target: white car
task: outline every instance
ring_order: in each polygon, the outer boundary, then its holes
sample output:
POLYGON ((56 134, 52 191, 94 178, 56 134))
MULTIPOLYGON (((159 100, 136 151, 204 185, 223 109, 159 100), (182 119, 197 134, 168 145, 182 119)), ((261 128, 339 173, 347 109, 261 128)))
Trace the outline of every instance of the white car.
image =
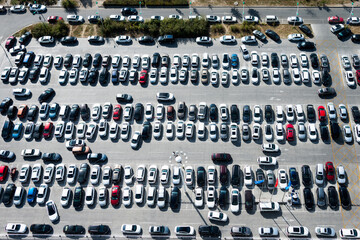
POLYGON ((144 185, 140 184, 137 184, 135 187, 135 201, 138 205, 139 204, 143 203, 144 199, 144 185))
POLYGON ((66 169, 64 164, 59 164, 56 166, 55 177, 56 181, 60 182, 63 181, 66 173, 66 169))
POLYGON ((316 84, 320 84, 321 82, 321 76, 319 71, 318 70, 314 70, 312 71, 312 75, 313 83, 316 84))
POLYGON ((277 164, 277 160, 276 157, 271 157, 265 156, 267 157, 263 156, 265 157, 259 157, 258 156, 257 161, 259 165, 274 166, 277 164))
POLYGON ((210 81, 212 85, 217 85, 219 81, 219 75, 217 71, 215 70, 214 70, 211 72, 210 81))
POLYGON ((258 230, 259 235, 265 237, 271 237, 278 236, 279 232, 277 228, 275 227, 259 227, 258 230))
POLYGON ((309 83, 311 79, 309 70, 305 69, 302 69, 302 82, 305 84, 309 83))
POLYGON ((308 126, 308 131, 309 137, 311 141, 316 141, 318 136, 317 134, 317 130, 315 125, 314 123, 310 123, 308 126))
POLYGON ((299 66, 298 60, 296 56, 296 54, 292 54, 294 53, 290 54, 290 64, 292 68, 298 68, 299 66))
POLYGON ((252 51, 250 55, 251 59, 251 63, 253 66, 257 66, 259 63, 259 57, 256 51, 252 51))
POLYGON ((195 234, 195 230, 194 227, 190 226, 183 225, 181 226, 175 226, 174 231, 174 233, 178 236, 193 236, 195 234))
POLYGON ((106 207, 108 203, 108 191, 106 187, 101 187, 99 190, 99 194, 98 192, 99 198, 99 203, 100 207, 106 207))
POLYGON ((74 184, 76 182, 77 172, 78 170, 75 164, 70 164, 72 165, 69 165, 67 173, 67 183, 70 185, 74 184))
POLYGON ((230 137, 231 141, 235 142, 238 141, 239 137, 239 132, 238 127, 236 123, 232 123, 230 126, 230 137))
POLYGON ((101 105, 99 104, 94 104, 93 108, 92 109, 91 116, 94 121, 99 120, 101 115, 102 109, 101 105))
POLYGON ((185 82, 186 82, 188 76, 188 72, 187 68, 181 68, 179 73, 179 77, 178 77, 180 82, 184 83, 185 82))
POLYGON ((300 17, 295 16, 291 16, 287 18, 288 23, 291 24, 301 24, 303 23, 303 19, 300 17))
POLYGON ((239 73, 237 69, 233 69, 232 72, 231 77, 231 81, 234 85, 238 85, 239 83, 239 79, 240 81, 239 77, 239 73))
POLYGON ((305 137, 307 137, 305 124, 303 122, 299 122, 298 125, 298 134, 299 140, 305 141, 307 138, 305 137))
POLYGON ((278 68, 273 68, 272 77, 274 84, 279 84, 280 82, 280 76, 281 76, 278 68))
POLYGON ((142 16, 134 15, 132 15, 128 17, 128 21, 131 22, 143 22, 144 20, 142 16))
POLYGON ((91 206, 94 204, 95 196, 95 190, 93 186, 88 186, 86 189, 85 197, 85 201, 86 205, 91 206))
POLYGON ((238 189, 232 189, 230 199, 231 197, 231 202, 230 206, 231 212, 235 213, 239 212, 240 208, 240 194, 238 189))
POLYGON ((185 169, 185 181, 186 185, 191 186, 193 185, 194 175, 194 171, 192 167, 191 166, 187 166, 185 169))
POLYGON ((198 207, 202 207, 204 203, 203 194, 203 189, 201 187, 197 187, 195 190, 195 206, 198 207))
POLYGON ((30 165, 28 164, 23 164, 21 168, 19 172, 20 172, 19 175, 19 179, 21 183, 24 183, 28 181, 30 170, 31 172, 30 165))
POLYGON ((350 229, 343 228, 339 230, 339 237, 343 238, 344 239, 358 239, 360 235, 360 230, 358 229, 354 229, 356 228, 350 229))
POLYGON ((265 202, 259 202, 259 207, 261 212, 279 212, 280 210, 280 206, 278 202, 275 202, 267 201, 265 202))
POLYGON ((25 88, 17 88, 13 89, 13 94, 15 98, 18 97, 29 97, 31 95, 31 91, 29 89, 25 88))
POLYGON ((170 16, 169 14, 169 19, 180 19, 178 20, 182 19, 182 16, 175 14, 171 14, 170 16))
POLYGON ((215 187, 213 186, 208 186, 207 193, 207 205, 209 209, 210 207, 210 209, 215 207, 216 199, 216 194, 215 187))
POLYGON ((67 82, 68 76, 69 75, 67 70, 66 69, 62 69, 60 72, 58 79, 59 84, 62 85, 63 85, 67 82))
POLYGON ((249 187, 250 186, 254 185, 253 184, 253 175, 252 170, 250 166, 246 166, 244 169, 244 184, 249 187))
POLYGON ((253 118, 256 123, 262 122, 261 121, 261 109, 259 105, 255 105, 254 108, 253 118))
POLYGON ((156 84, 158 76, 158 73, 156 68, 152 68, 149 73, 149 80, 151 84, 156 84))
POLYGON ((252 136, 254 140, 257 140, 261 138, 262 129, 261 128, 260 124, 256 123, 253 126, 253 134, 252 136))
POLYGON ((166 203, 167 197, 167 193, 166 189, 162 186, 159 186, 157 197, 157 206, 160 208, 164 208, 166 203))
POLYGON ((210 139, 214 141, 217 139, 218 131, 218 129, 216 123, 212 122, 211 124, 210 122, 209 131, 210 139))
POLYGON ((151 103, 147 103, 145 109, 145 117, 147 120, 151 120, 153 117, 154 113, 154 109, 151 103))
POLYGON ((67 187, 65 187, 65 189, 64 187, 61 195, 60 202, 63 207, 67 207, 69 205, 71 197, 71 190, 67 187))
POLYGON ((346 69, 351 68, 351 64, 348 56, 344 55, 342 55, 341 58, 343 68, 346 69))
POLYGON ((168 121, 166 127, 166 137, 169 139, 173 139, 174 137, 174 125, 172 121, 168 121))
POLYGON ((336 176, 338 184, 340 184, 341 185, 346 183, 346 173, 345 168, 341 165, 340 164, 337 168, 337 172, 336 176))
POLYGON ((47 211, 49 218, 52 222, 55 222, 59 220, 59 216, 57 208, 55 203, 53 202, 55 201, 49 200, 46 204, 47 211))
POLYGON ((360 125, 358 124, 354 126, 354 132, 355 138, 357 143, 360 143, 360 125))
POLYGON ((284 169, 280 169, 279 171, 278 169, 278 179, 279 179, 278 183, 280 187, 281 190, 285 190, 285 189, 288 185, 288 177, 286 171, 284 169))
POLYGON ((294 83, 296 84, 300 84, 301 82, 301 76, 299 68, 294 68, 293 70, 292 68, 292 72, 294 83))
POLYGON ((168 184, 170 172, 169 166, 165 165, 161 168, 160 180, 163 185, 168 184))
POLYGON ((209 211, 208 213, 208 217, 210 221, 213 221, 224 222, 228 221, 228 217, 225 213, 216 211, 209 211))
POLYGON ((65 126, 65 139, 67 140, 71 140, 73 138, 74 132, 74 123, 72 122, 67 122, 65 126))
POLYGON ((9 235, 14 234, 25 234, 28 230, 27 226, 25 225, 27 224, 17 223, 7 223, 6 228, 5 226, 5 230, 9 235))
POLYGON ((49 76, 50 72, 49 74, 49 69, 47 68, 41 68, 39 76, 39 82, 43 84, 46 84, 48 82, 49 76))
POLYGON ((99 136, 103 138, 107 136, 108 130, 108 124, 107 120, 103 119, 101 119, 99 123, 99 136))
POLYGON ((158 170, 156 165, 151 165, 149 168, 148 174, 148 178, 149 184, 155 184, 157 181, 157 176, 158 170))
POLYGON ((346 81, 348 86, 351 87, 355 87, 356 85, 356 84, 353 72, 350 70, 348 71, 346 71, 344 72, 346 81))
POLYGON ((131 142, 131 146, 133 149, 137 149, 139 147, 141 139, 141 133, 139 131, 135 131, 133 136, 132 137, 131 142))
POLYGON ((272 141, 273 139, 273 130, 270 124, 266 124, 264 130, 265 134, 263 135, 265 135, 265 139, 268 141, 272 141))
POLYGON ((41 184, 39 188, 38 189, 37 197, 36 198, 36 202, 39 204, 44 204, 46 200, 48 195, 49 187, 47 184, 41 184))
POLYGON ((337 119, 337 114, 336 109, 333 103, 331 102, 330 101, 327 105, 328 109, 328 115, 330 120, 332 121, 336 121, 337 119))
POLYGON ((124 35, 119 35, 121 36, 117 36, 115 39, 115 42, 119 44, 127 43, 127 44, 132 42, 132 40, 130 36, 124 35))
POLYGON ((119 130, 118 124, 116 122, 112 122, 114 123, 111 123, 109 131, 109 135, 110 139, 115 140, 117 139, 119 130))
POLYGON ((223 23, 235 23, 237 22, 237 18, 233 16, 227 15, 228 16, 223 16, 222 19, 223 23))
POLYGON ((32 122, 31 122, 27 123, 27 124, 24 131, 24 136, 26 140, 31 140, 33 135, 35 124, 32 122))
POLYGON ((83 16, 75 15, 67 15, 67 21, 70 23, 83 23, 84 21, 84 20, 83 16))
POLYGON ((256 23, 256 25, 259 21, 259 18, 256 16, 250 15, 246 15, 243 20, 245 22, 256 23))
POLYGON ((55 169, 55 165, 53 164, 48 164, 45 169, 44 176, 43 178, 45 183, 51 183, 54 175, 55 169))
POLYGON ((134 224, 124 224, 121 226, 121 230, 124 235, 129 234, 140 234, 142 231, 142 229, 140 225, 134 224))
POLYGON ((145 165, 139 165, 137 169, 136 175, 136 179, 139 183, 140 182, 144 181, 146 170, 145 165))
POLYGON ((224 44, 233 43, 237 42, 236 41, 235 37, 231 35, 224 35, 220 37, 220 42, 224 44))
POLYGON ((99 183, 100 176, 101 172, 101 169, 99 165, 93 165, 90 172, 90 180, 91 184, 96 185, 99 183))
POLYGON ((168 71, 166 67, 162 67, 160 71, 159 78, 160 83, 163 84, 167 84, 168 78, 168 71))
POLYGON ((130 187, 125 187, 123 190, 123 194, 122 198, 124 206, 127 207, 131 205, 132 201, 132 191, 130 187))
POLYGON ((110 166, 105 166, 103 170, 102 183, 106 186, 111 186, 112 178, 112 170, 110 166))
POLYGON ((172 66, 174 67, 171 67, 170 72, 170 82, 174 84, 176 84, 178 81, 178 71, 176 66, 172 66))
POLYGON ((131 168, 132 167, 128 165, 124 167, 124 179, 126 184, 128 185, 132 183, 133 181, 133 174, 134 176, 133 169, 131 168))
POLYGON ((154 138, 159 139, 161 138, 162 134, 162 128, 163 130, 162 123, 159 121, 155 121, 153 129, 153 132, 154 138))
POLYGON ((211 23, 219 23, 221 22, 221 18, 218 16, 210 15, 206 15, 206 20, 211 23))
POLYGON ((151 20, 157 20, 161 21, 165 19, 164 18, 163 16, 157 16, 153 15, 155 16, 151 16, 151 20))
POLYGON ((258 85, 260 81, 259 72, 257 68, 255 67, 253 67, 251 73, 251 81, 254 85, 258 85))
POLYGON ((118 68, 120 65, 121 60, 121 56, 119 54, 115 54, 112 58, 112 60, 111 64, 113 68, 114 69, 118 68))
POLYGON ((307 237, 309 235, 309 231, 307 227, 299 226, 288 226, 286 229, 287 236, 290 237, 307 237))
POLYGON ((40 181, 41 176, 42 172, 42 168, 41 164, 38 163, 34 165, 32 169, 31 178, 31 179, 34 183, 40 181))
POLYGON ((343 128, 344 141, 347 143, 351 143, 353 140, 352 133, 351 129, 349 125, 344 125, 343 128))
POLYGON ((20 206, 22 204, 24 197, 24 190, 21 186, 17 186, 13 198, 13 202, 15 206, 20 206))
POLYGON ((197 37, 196 39, 196 43, 201 44, 208 44, 212 43, 212 38, 205 36, 201 36, 203 37, 197 37))
POLYGON ((130 126, 129 122, 124 122, 121 127, 120 133, 121 139, 125 140, 129 138, 130 130, 130 126))
POLYGON ((221 84, 223 85, 227 85, 229 80, 229 72, 225 70, 226 71, 222 71, 221 76, 221 84))
POLYGON ((188 122, 186 126, 185 133, 185 134, 187 138, 192 138, 194 134, 194 127, 195 129, 194 124, 193 122, 188 122))
POLYGON ((253 44, 257 43, 256 37, 252 35, 250 36, 245 36, 241 38, 241 42, 244 44, 253 44))
POLYGON ((304 41, 305 39, 303 34, 295 33, 288 35, 288 40, 291 41, 295 42, 304 41))
POLYGON ((348 118, 348 115, 346 106, 343 104, 339 104, 339 111, 340 119, 344 121, 345 120, 348 118))
POLYGON ((287 113, 286 117, 288 122, 293 122, 295 119, 295 113, 293 105, 287 105, 286 107, 287 113))
POLYGON ((86 137, 89 141, 89 139, 93 139, 96 131, 97 129, 97 124, 93 123, 90 123, 87 129, 86 133, 86 137))
POLYGON ((335 237, 335 235, 336 233, 334 228, 330 227, 315 227, 315 232, 317 236, 322 237, 335 237))

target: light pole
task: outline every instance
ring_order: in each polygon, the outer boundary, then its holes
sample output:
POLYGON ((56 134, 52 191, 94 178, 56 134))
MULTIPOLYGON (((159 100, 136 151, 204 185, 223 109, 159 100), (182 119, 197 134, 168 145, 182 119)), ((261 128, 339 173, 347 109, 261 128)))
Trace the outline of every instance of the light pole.
POLYGON ((192 13, 192 7, 191 6, 192 2, 190 0, 189 4, 190 16, 192 13))
POLYGON ((141 15, 142 14, 141 7, 141 1, 139 1, 139 8, 140 6, 139 14, 141 15))
POLYGON ((243 1, 243 9, 242 16, 244 22, 244 11, 245 1, 243 1))
MULTIPOLYGON (((353 14, 354 6, 354 2, 352 2, 352 7, 349 17, 349 20, 353 14)), ((349 24, 349 21, 347 21, 347 24, 349 24)))

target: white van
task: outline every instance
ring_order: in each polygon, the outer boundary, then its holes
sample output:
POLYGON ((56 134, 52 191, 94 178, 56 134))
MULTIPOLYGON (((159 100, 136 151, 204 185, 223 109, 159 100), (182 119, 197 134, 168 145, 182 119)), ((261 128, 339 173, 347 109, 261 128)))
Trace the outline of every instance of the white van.
POLYGON ((277 122, 282 122, 284 121, 283 110, 282 106, 276 106, 276 116, 277 122))
POLYGON ((266 18, 266 23, 269 24, 274 24, 279 23, 279 22, 278 18, 274 15, 267 15, 266 18))
POLYGON ((280 211, 280 207, 278 202, 261 202, 259 203, 260 211, 263 212, 267 212, 280 211))

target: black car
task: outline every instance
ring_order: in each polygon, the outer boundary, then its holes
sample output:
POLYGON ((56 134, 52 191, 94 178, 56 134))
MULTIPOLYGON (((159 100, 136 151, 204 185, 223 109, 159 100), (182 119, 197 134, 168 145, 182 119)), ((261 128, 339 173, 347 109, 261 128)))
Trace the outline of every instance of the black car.
POLYGON ((41 122, 37 122, 34 128, 33 137, 35 139, 39 139, 42 137, 44 126, 43 128, 43 123, 41 122))
POLYGON ((86 231, 84 227, 80 225, 65 225, 63 228, 63 230, 64 234, 75 235, 85 234, 86 231))
POLYGON ((80 114, 82 119, 86 121, 87 120, 89 119, 90 115, 90 110, 87 104, 82 104, 80 107, 80 114))
POLYGON ((220 236, 221 232, 218 226, 206 225, 201 225, 200 227, 199 225, 198 231, 201 237, 213 237, 215 238, 220 236))
POLYGON ((60 161, 61 159, 61 155, 57 153, 43 153, 42 155, 42 159, 45 161, 60 161))
POLYGON ((352 35, 352 33, 350 29, 349 28, 345 28, 337 34, 337 36, 339 40, 343 40, 352 35))
POLYGON ((355 123, 359 123, 360 121, 360 111, 358 107, 356 106, 352 106, 351 109, 353 117, 353 119, 355 123))
POLYGON ((179 102, 178 106, 178 110, 177 115, 179 119, 184 119, 186 115, 186 106, 185 102, 179 102))
POLYGON ((272 30, 269 29, 265 31, 265 34, 271 39, 276 42, 280 40, 280 36, 275 32, 272 30))
POLYGON ((258 168, 255 173, 256 174, 255 179, 258 183, 259 181, 259 184, 260 186, 264 184, 265 182, 265 175, 263 170, 259 168, 258 168))
POLYGON ((3 139, 7 139, 11 137, 12 135, 12 131, 14 127, 14 125, 12 121, 8 120, 7 119, 4 123, 2 130, 2 137, 3 139))
POLYGON ((308 36, 312 36, 312 32, 311 32, 310 28, 303 24, 302 23, 299 27, 299 29, 303 32, 308 36))
POLYGON ((347 188, 344 186, 340 186, 339 188, 339 192, 341 204, 344 209, 349 209, 351 206, 351 202, 350 195, 347 188))
POLYGON ((26 43, 32 36, 31 32, 25 32, 19 39, 19 43, 22 44, 26 43))
POLYGON ((297 46, 299 50, 311 50, 315 48, 315 43, 307 41, 302 41, 298 43, 297 46))
POLYGON ((2 201, 5 205, 6 205, 10 204, 13 198, 16 188, 15 184, 11 183, 9 183, 5 189, 3 194, 2 201))
POLYGON ((211 104, 209 108, 209 116, 210 120, 215 121, 219 120, 218 119, 218 110, 216 105, 215 104, 211 104))
POLYGON ((23 63, 25 66, 29 68, 32 64, 34 60, 35 56, 35 53, 31 51, 30 51, 26 53, 24 58, 23 63))
POLYGON ((327 141, 329 138, 329 134, 328 127, 325 125, 321 125, 320 123, 320 132, 321 138, 323 141, 327 141))
POLYGON ((219 176, 220 182, 222 185, 226 185, 228 181, 228 170, 226 166, 227 165, 220 165, 220 174, 219 176))
POLYGON ((105 160, 106 162, 107 156, 105 154, 101 153, 89 153, 87 156, 87 160, 88 158, 89 163, 94 164, 99 164, 104 162, 105 160))
POLYGON ((0 110, 1 114, 3 114, 7 112, 9 107, 13 104, 13 100, 11 98, 7 97, 5 98, 4 98, 0 104, 0 110))
POLYGON ((34 234, 48 234, 52 232, 53 230, 52 226, 47 224, 32 224, 30 227, 30 231, 34 234))
POLYGON ((99 73, 97 69, 93 68, 89 71, 88 80, 88 82, 91 83, 95 83, 97 80, 99 76, 99 73))
POLYGON ((246 122, 250 122, 250 118, 251 112, 249 105, 245 105, 243 108, 243 121, 246 122))
POLYGON ((77 186, 79 187, 76 187, 74 191, 73 204, 74 208, 77 209, 81 208, 83 204, 84 196, 83 188, 81 186, 77 186))
POLYGON ((228 198, 228 190, 226 186, 223 186, 220 188, 218 202, 221 208, 224 208, 226 206, 228 198))
POLYGON ((273 68, 278 68, 279 66, 279 59, 277 53, 271 53, 271 64, 273 68))
POLYGON ((233 186, 239 186, 240 184, 241 179, 240 176, 240 166, 236 164, 232 166, 231 184, 233 186))
POLYGON ((32 105, 29 109, 28 113, 27 118, 29 121, 33 121, 35 120, 39 110, 38 106, 34 105, 32 105))
POLYGON ((77 38, 72 36, 65 36, 67 37, 62 37, 60 40, 61 44, 74 44, 78 42, 77 38))
POLYGON ((170 207, 173 209, 177 209, 179 207, 180 199, 180 192, 179 188, 175 186, 175 188, 174 186, 171 192, 170 203, 170 207))
POLYGON ((72 66, 73 58, 72 54, 69 53, 68 55, 67 53, 64 59, 64 67, 69 68, 72 66))
POLYGON ((87 163, 83 163, 83 165, 82 163, 79 169, 78 180, 78 182, 81 184, 87 183, 86 182, 88 178, 89 166, 87 163))
POLYGON ((328 70, 324 69, 322 71, 322 84, 325 86, 330 86, 331 84, 331 79, 332 79, 330 74, 329 74, 328 70))
POLYGON ((142 132, 142 138, 146 140, 150 138, 151 134, 151 124, 147 121, 143 123, 142 132))
POLYGON ((154 69, 155 68, 159 67, 161 59, 161 58, 160 54, 156 52, 156 53, 153 54, 152 59, 151 65, 154 69))
POLYGON ((31 82, 35 82, 37 80, 40 73, 40 68, 38 67, 34 67, 34 68, 30 70, 29 75, 29 79, 31 82))
POLYGON ((245 208, 247 211, 251 211, 253 209, 254 203, 254 198, 251 190, 246 190, 245 193, 245 208))
POLYGON ((83 59, 83 66, 86 67, 91 67, 92 61, 92 55, 88 53, 86 53, 83 59))
POLYGON ((138 41, 140 44, 145 44, 154 43, 154 38, 150 36, 143 36, 139 38, 138 41))
POLYGON ((132 96, 128 94, 117 94, 116 99, 118 102, 132 102, 133 100, 132 96))
POLYGON ((330 122, 331 135, 334 140, 339 138, 340 134, 341 131, 339 126, 338 123, 334 122, 330 122))
POLYGON ((106 235, 110 233, 110 229, 109 226, 105 225, 92 225, 88 227, 88 233, 92 235, 106 235))
POLYGON ((102 62, 102 58, 101 54, 97 53, 94 55, 93 62, 93 67, 98 68, 96 67, 100 67, 102 62))
POLYGON ((99 83, 103 85, 107 83, 108 81, 109 72, 107 68, 103 68, 100 73, 99 78, 99 83))
POLYGON ((15 158, 15 154, 13 152, 4 150, 1 150, 0 153, 0 159, 4 161, 8 161, 13 159, 15 158))
POLYGON ((230 106, 230 113, 231 121, 234 122, 238 122, 240 119, 240 113, 238 108, 236 104, 234 104, 230 106))
POLYGON ((297 168, 292 167, 290 168, 289 169, 289 178, 291 182, 291 186, 294 188, 299 186, 299 178, 298 173, 296 169, 297 168))
POLYGON ((55 93, 54 89, 50 88, 46 89, 43 93, 42 92, 38 98, 38 101, 41 103, 45 102, 49 100, 54 97, 55 93))
POLYGON ((302 177, 302 181, 303 185, 307 187, 311 185, 312 180, 312 176, 310 168, 308 165, 303 165, 301 169, 302 177))
POLYGON ((311 66, 315 69, 319 67, 319 62, 318 55, 315 53, 311 53, 310 56, 311 66))
POLYGON ((136 103, 134 111, 134 118, 136 121, 140 121, 143 117, 143 115, 144 109, 143 104, 139 103, 136 103))
POLYGON ((203 187, 205 185, 206 181, 206 172, 204 167, 200 166, 197 169, 197 184, 199 187, 203 187))
POLYGON ((312 104, 308 104, 306 110, 307 108, 307 118, 309 122, 314 122, 316 119, 316 115, 314 107, 312 104))
POLYGON ((338 206, 338 195, 336 190, 334 186, 329 186, 328 189, 328 202, 331 209, 336 209, 338 206))
POLYGON ((175 39, 173 35, 163 35, 165 36, 161 36, 158 38, 158 42, 161 44, 168 43, 174 43, 175 41, 175 39))
POLYGON ((359 43, 360 41, 360 34, 353 34, 351 38, 352 42, 357 43, 359 43))
POLYGON ((122 15, 126 16, 133 15, 137 15, 138 13, 136 9, 134 8, 122 8, 121 12, 122 14, 122 15))
MULTIPOLYGON (((9 117, 8 118, 12 120, 16 118, 17 116, 18 109, 17 108, 15 105, 11 105, 8 109, 7 113, 5 114, 9 117)), ((29 118, 29 115, 28 116, 29 118)))
POLYGON ((70 111, 70 115, 69 120, 71 121, 75 121, 77 120, 79 116, 80 108, 78 104, 73 104, 70 111))
POLYGON ((314 206, 314 198, 310 188, 306 187, 303 190, 304 197, 304 201, 306 209, 308 210, 312 210, 314 206))
POLYGON ((271 105, 265 105, 265 118, 267 122, 272 122, 273 120, 273 110, 271 105))
POLYGON ((318 90, 318 96, 321 98, 330 97, 334 97, 332 96, 336 95, 336 92, 334 88, 328 87, 324 87, 326 88, 322 88, 318 90))

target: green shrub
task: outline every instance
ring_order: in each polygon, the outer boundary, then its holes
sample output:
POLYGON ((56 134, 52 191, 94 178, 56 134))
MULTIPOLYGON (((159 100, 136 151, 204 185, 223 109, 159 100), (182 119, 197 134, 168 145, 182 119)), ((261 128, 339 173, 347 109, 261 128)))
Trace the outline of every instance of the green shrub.
POLYGON ((211 26, 211 31, 215 34, 223 34, 225 33, 225 29, 223 25, 221 24, 216 24, 211 26))
POLYGON ((259 30, 259 28, 255 23, 243 22, 244 23, 240 24, 240 28, 241 32, 246 33, 251 33, 255 30, 259 30))
POLYGON ((142 3, 142 6, 145 6, 145 1, 143 0, 105 0, 103 4, 104 7, 121 6, 139 6, 139 1, 143 2, 142 3))
MULTIPOLYGON (((37 5, 38 4, 49 5, 53 5, 57 3, 57 0, 36 0, 37 5)), ((23 0, 11 0, 11 5, 23 4, 27 5, 29 2, 32 3, 33 3, 33 1, 23 0)))
POLYGON ((76 1, 72 0, 63 0, 62 2, 62 6, 66 9, 73 9, 78 7, 78 5, 76 1))
POLYGON ((146 0, 146 6, 188 6, 188 1, 186 0, 146 0))
POLYGON ((59 21, 59 22, 55 24, 43 23, 38 23, 32 26, 31 32, 35 39, 43 36, 52 36, 56 38, 60 38, 68 35, 69 33, 69 28, 67 24, 66 25, 64 21, 59 21))
POLYGON ((239 25, 231 25, 230 27, 230 31, 233 33, 240 33, 241 31, 241 29, 239 25))

